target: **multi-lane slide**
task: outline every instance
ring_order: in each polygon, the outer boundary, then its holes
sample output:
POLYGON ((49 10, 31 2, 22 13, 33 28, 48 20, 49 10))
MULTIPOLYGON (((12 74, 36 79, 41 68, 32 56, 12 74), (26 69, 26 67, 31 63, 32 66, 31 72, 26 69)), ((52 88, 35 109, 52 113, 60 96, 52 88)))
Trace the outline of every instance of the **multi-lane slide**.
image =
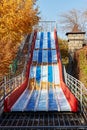
POLYGON ((70 91, 63 81, 62 74, 62 70, 61 63, 60 54, 57 41, 56 34, 55 32, 38 32, 37 35, 33 52, 32 61, 30 67, 28 83, 28 85, 27 87, 11 108, 11 111, 75 111, 76 113, 77 109, 77 101, 73 94, 70 91))

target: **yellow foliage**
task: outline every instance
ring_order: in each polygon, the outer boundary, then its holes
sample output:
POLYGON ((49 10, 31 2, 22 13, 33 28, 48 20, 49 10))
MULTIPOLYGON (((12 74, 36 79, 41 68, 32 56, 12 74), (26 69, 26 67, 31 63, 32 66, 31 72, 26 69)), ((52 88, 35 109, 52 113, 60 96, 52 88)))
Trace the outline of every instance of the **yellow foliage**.
POLYGON ((24 35, 28 34, 32 32, 32 27, 36 24, 38 23, 39 19, 38 15, 38 11, 37 7, 35 10, 34 5, 37 2, 34 0, 0 0, 0 71, 2 66, 2 69, 5 63, 9 68, 9 64, 15 56, 15 55, 17 51, 18 46, 22 39, 23 39, 24 35))

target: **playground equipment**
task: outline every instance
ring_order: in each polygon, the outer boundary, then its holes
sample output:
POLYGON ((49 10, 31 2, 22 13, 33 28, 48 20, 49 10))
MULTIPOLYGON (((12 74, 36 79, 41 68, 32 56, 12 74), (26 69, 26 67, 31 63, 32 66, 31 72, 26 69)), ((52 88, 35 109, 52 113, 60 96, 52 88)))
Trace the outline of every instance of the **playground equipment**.
POLYGON ((14 78, 8 82, 5 82, 5 84, 1 86, 1 90, 2 90, 0 103, 1 107, 1 113, 5 110, 0 119, 1 122, 0 125, 1 128, 8 128, 9 126, 9 121, 10 123, 10 128, 31 129, 66 129, 64 128, 73 130, 78 129, 76 130, 82 129, 86 130, 87 128, 87 121, 86 117, 87 107, 87 90, 82 83, 70 75, 66 73, 65 68, 64 71, 64 80, 63 77, 63 72, 60 53, 58 45, 57 34, 56 30, 55 29, 54 33, 49 32, 43 33, 41 32, 32 34, 29 42, 30 46, 30 47, 23 73, 18 77, 14 78), (16 111, 18 114, 12 112, 10 111, 16 111), (18 111, 22 111, 23 113, 19 113, 18 111), (23 112, 27 110, 28 113, 23 112), (22 123, 21 125, 20 123, 20 118, 22 123), (9 113, 4 113, 6 112, 11 112, 9 113), (12 121, 14 122, 12 125, 12 121), (64 82, 65 79, 65 84, 64 82), (71 113, 74 112, 76 113, 71 113), (5 123, 4 121, 5 118, 5 123))

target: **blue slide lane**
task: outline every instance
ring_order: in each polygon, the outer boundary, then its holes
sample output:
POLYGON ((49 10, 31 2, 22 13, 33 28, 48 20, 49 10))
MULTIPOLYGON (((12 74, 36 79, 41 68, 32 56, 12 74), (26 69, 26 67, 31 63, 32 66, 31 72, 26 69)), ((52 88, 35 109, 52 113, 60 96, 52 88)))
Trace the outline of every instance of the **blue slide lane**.
POLYGON ((41 78, 41 66, 37 66, 36 71, 36 81, 39 85, 41 78))
POLYGON ((51 49, 51 41, 50 32, 47 33, 48 37, 48 49, 51 49))
POLYGON ((53 90, 50 89, 48 95, 48 109, 49 111, 53 110, 57 111, 58 110, 56 102, 54 95, 53 90))
POLYGON ((51 40, 48 40, 48 49, 51 49, 51 40))
POLYGON ((41 38, 40 43, 40 48, 38 49, 42 49, 43 47, 43 40, 41 38))
POLYGON ((52 66, 48 66, 48 82, 52 83, 53 81, 53 77, 52 66))
POLYGON ((48 40, 50 40, 51 39, 50 32, 47 33, 48 40))
POLYGON ((41 38, 43 41, 44 35, 44 34, 45 33, 41 32, 40 40, 41 38))
POLYGON ((55 63, 56 62, 57 64, 57 57, 56 50, 51 50, 52 58, 52 62, 55 63))
POLYGON ((38 91, 34 90, 33 94, 32 94, 30 99, 27 105, 26 110, 27 111, 34 111, 35 105, 37 99, 38 93, 38 91))
POLYGON ((39 50, 38 57, 38 63, 42 63, 42 50, 39 50))
POLYGON ((48 63, 52 63, 52 57, 51 50, 48 50, 48 63))
POLYGON ((40 46, 39 49, 42 49, 43 47, 43 40, 44 34, 45 33, 41 32, 40 42, 40 46))

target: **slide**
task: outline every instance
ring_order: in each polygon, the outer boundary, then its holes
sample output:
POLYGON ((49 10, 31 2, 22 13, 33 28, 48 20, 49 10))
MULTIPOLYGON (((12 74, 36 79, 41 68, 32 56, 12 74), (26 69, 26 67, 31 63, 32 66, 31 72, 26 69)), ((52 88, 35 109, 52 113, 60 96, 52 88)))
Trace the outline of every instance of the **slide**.
POLYGON ((78 104, 77 100, 74 95, 73 95, 69 89, 65 84, 63 80, 62 67, 61 61, 59 48, 58 45, 57 32, 55 31, 53 32, 37 32, 37 34, 34 45, 33 46, 31 52, 32 52, 32 56, 31 63, 29 63, 30 67, 29 69, 29 66, 27 71, 28 77, 28 85, 18 98, 10 108, 9 111, 68 111, 77 112, 78 108, 78 104))
POLYGON ((55 31, 53 32, 38 32, 37 35, 33 52, 32 62, 31 63, 29 75, 28 86, 18 99, 11 108, 11 111, 71 111, 76 112, 77 110, 77 101, 73 94, 70 91, 63 81, 62 74, 62 67, 61 63, 60 54, 58 46, 57 36, 55 31))

